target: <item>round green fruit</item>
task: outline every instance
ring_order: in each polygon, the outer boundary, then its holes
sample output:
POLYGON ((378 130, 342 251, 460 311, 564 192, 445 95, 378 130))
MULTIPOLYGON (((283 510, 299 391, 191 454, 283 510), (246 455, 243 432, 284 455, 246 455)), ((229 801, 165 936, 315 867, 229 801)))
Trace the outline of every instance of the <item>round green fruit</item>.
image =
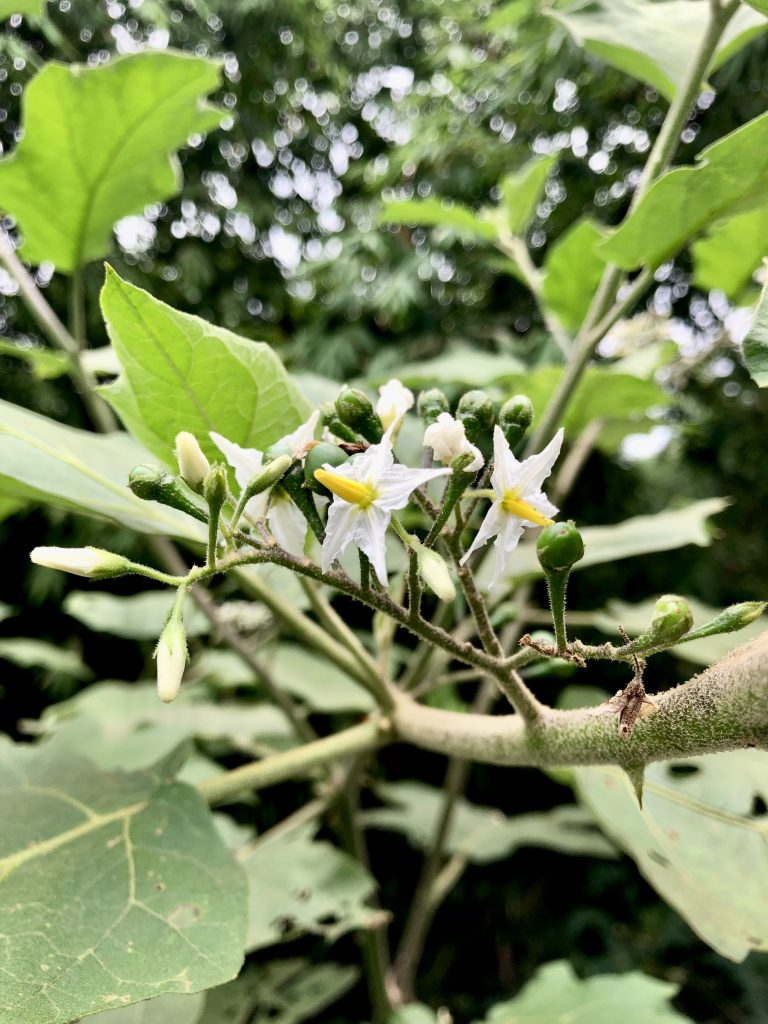
POLYGON ((349 456, 338 446, 325 442, 320 442, 307 453, 304 464, 304 474, 307 485, 316 493, 327 497, 331 496, 329 491, 315 479, 314 472, 325 465, 338 466, 348 461, 349 456))

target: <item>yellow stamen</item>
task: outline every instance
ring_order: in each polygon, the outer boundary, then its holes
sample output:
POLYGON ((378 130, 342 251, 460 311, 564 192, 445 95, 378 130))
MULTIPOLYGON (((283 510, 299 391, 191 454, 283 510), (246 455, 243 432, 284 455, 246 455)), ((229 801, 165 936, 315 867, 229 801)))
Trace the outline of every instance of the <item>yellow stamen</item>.
POLYGON ((368 507, 376 497, 377 493, 370 485, 353 480, 323 469, 317 469, 314 473, 315 479, 335 494, 349 503, 357 505, 362 508, 368 507))
POLYGON ((526 502, 518 498, 516 491, 511 490, 504 493, 501 504, 504 511, 541 526, 548 526, 553 524, 553 520, 545 516, 526 502))

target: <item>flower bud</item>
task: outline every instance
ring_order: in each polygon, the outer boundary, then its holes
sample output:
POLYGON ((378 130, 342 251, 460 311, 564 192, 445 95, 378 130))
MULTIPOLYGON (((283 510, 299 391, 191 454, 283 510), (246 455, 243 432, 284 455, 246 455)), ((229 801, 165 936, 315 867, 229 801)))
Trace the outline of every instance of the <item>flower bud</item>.
POLYGON ((154 655, 157 665, 157 690, 160 700, 170 704, 178 694, 188 656, 185 631, 179 617, 172 614, 159 639, 154 655))
POLYGON ((766 602, 754 602, 744 602, 730 606, 722 611, 713 619, 694 630, 685 637, 686 641, 734 631, 741 629, 755 621, 762 615, 766 607, 766 602))
POLYGON ((383 435, 381 422, 376 414, 370 401, 366 395, 358 389, 344 388, 336 399, 335 408, 336 414, 341 423, 357 432, 371 443, 379 443, 383 435))
POLYGON ((128 559, 104 549, 89 546, 78 548, 50 547, 35 547, 30 554, 30 558, 35 564, 93 579, 111 578, 129 572, 135 566, 128 559))
POLYGON ((184 491, 176 480, 165 471, 155 467, 144 465, 140 465, 131 470, 128 480, 128 487, 138 497, 144 500, 153 500, 186 513, 201 521, 206 521, 207 517, 204 511, 196 505, 184 491))
POLYGON ((551 524, 543 529, 537 541, 537 552, 539 563, 546 572, 552 572, 561 573, 569 571, 584 555, 584 546, 582 538, 573 521, 565 521, 551 524))
POLYGON ((331 402, 323 402, 320 408, 322 423, 334 436, 343 441, 354 444, 360 442, 357 433, 341 422, 336 414, 335 405, 331 402))
POLYGON ((210 469, 210 465, 195 436, 189 432, 183 431, 176 435, 175 450, 181 477, 192 489, 200 492, 204 481, 210 469))
POLYGON ((678 595, 668 594, 662 596, 656 601, 650 626, 647 636, 654 644, 672 644, 686 634, 693 626, 693 617, 687 601, 678 595))
POLYGON ((227 497, 227 476, 225 466, 216 463, 208 472, 203 483, 203 496, 207 502, 212 514, 218 514, 227 497))
POLYGON ((464 423, 466 435, 471 443, 477 445, 489 436, 494 422, 494 412, 493 405, 489 397, 482 390, 472 390, 465 393, 459 401, 456 413, 457 418, 464 423))
POLYGON ((447 602, 453 600, 456 595, 456 589, 445 561, 438 553, 431 549, 420 545, 417 552, 419 572, 424 582, 435 594, 440 599, 447 602))
POLYGON ((446 465, 451 464, 461 455, 469 454, 473 457, 461 468, 466 472, 476 473, 483 467, 483 457, 478 448, 467 440, 464 424, 459 420, 453 418, 449 413, 444 412, 439 414, 435 421, 426 428, 424 435, 424 446, 432 449, 436 459, 446 465))
POLYGON ((250 480, 245 489, 248 499, 252 498, 273 486, 283 477, 294 461, 292 455, 286 453, 278 456, 268 463, 250 480))
POLYGON ((412 391, 404 386, 399 380, 394 378, 378 388, 380 397, 376 405, 375 411, 385 429, 404 416, 414 406, 414 396, 412 391))
POLYGON ((427 428, 436 421, 440 414, 449 412, 449 405, 448 400, 443 392, 435 387, 421 392, 418 398, 417 405, 417 413, 427 428))
POLYGON ((498 423, 510 447, 517 445, 533 422, 533 407, 527 396, 518 394, 506 401, 501 407, 498 418, 498 423))

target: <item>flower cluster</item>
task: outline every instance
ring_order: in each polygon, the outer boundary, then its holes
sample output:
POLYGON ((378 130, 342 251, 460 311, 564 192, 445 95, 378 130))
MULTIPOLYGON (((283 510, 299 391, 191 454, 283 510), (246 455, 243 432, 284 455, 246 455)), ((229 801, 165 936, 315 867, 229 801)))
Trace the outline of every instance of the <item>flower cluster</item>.
MULTIPOLYGON (((561 429, 541 453, 519 462, 511 449, 530 423, 530 404, 522 395, 507 401, 498 412, 483 392, 466 392, 452 414, 446 397, 437 390, 422 393, 416 410, 424 423, 422 465, 413 469, 399 460, 394 450, 403 421, 415 404, 414 394, 395 378, 381 386, 375 408, 363 391, 344 388, 335 402, 315 411, 306 421, 265 450, 246 447, 213 431, 203 443, 188 431, 177 434, 175 448, 179 477, 149 466, 136 467, 128 484, 138 497, 171 505, 208 524, 207 563, 177 584, 179 595, 157 646, 158 691, 163 701, 172 701, 178 691, 187 657, 182 613, 184 598, 191 581, 227 568, 227 555, 242 561, 243 551, 282 552, 281 560, 300 571, 307 558, 317 561, 324 578, 333 585, 335 566, 351 545, 360 551, 361 585, 368 586, 368 565, 380 587, 388 587, 387 538, 390 532, 406 546, 413 570, 432 593, 445 602, 454 600, 455 588, 449 567, 439 551, 444 530, 453 529, 457 543, 444 551, 461 566, 491 539, 495 539, 494 583, 503 573, 525 527, 549 525, 557 511, 541 489, 558 456, 564 435, 561 429), (474 529, 457 511, 460 501, 492 500, 463 555, 464 529, 474 529), (426 537, 408 532, 396 514, 412 504, 411 519, 425 527, 426 537), (491 453, 490 489, 470 490, 476 479, 482 485, 491 453)), ((31 555, 36 563, 96 578, 136 571, 167 582, 172 578, 100 549, 37 548, 31 555)), ((345 561, 346 574, 354 571, 345 561)))

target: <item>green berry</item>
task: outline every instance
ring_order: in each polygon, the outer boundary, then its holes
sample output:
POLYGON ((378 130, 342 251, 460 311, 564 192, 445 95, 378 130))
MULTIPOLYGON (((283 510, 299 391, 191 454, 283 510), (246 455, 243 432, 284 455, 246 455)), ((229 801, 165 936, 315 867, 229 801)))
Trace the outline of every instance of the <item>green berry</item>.
POLYGON ((674 643, 689 631, 693 625, 693 617, 687 601, 678 595, 668 594, 662 596, 656 601, 649 632, 654 642, 667 644, 674 643))
POLYGON ((304 476, 307 485, 316 493, 327 497, 331 496, 329 491, 315 479, 314 474, 316 470, 327 464, 336 467, 348 461, 349 456, 339 446, 325 442, 320 442, 308 451, 304 463, 304 476))
POLYGON ((567 521, 553 524, 544 528, 539 536, 537 543, 537 553, 540 564, 545 571, 561 573, 569 571, 584 555, 584 544, 580 533, 572 521, 567 521))

